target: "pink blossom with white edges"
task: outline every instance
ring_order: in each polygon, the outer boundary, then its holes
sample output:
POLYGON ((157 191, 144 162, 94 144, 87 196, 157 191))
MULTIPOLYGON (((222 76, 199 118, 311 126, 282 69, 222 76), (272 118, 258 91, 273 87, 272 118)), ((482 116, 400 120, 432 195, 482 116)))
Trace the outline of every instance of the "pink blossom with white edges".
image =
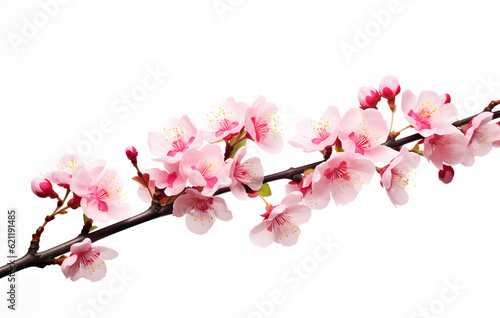
POLYGON ((302 199, 300 203, 309 207, 312 209, 320 210, 328 206, 330 199, 330 194, 324 190, 319 196, 312 188, 312 181, 313 173, 308 173, 310 174, 305 175, 299 183, 291 181, 285 186, 286 194, 298 191, 302 194, 302 199))
POLYGON ((123 183, 114 169, 107 169, 101 172, 95 169, 91 171, 87 171, 83 167, 79 167, 75 172, 70 187, 73 192, 81 198, 81 206, 84 213, 90 218, 96 221, 107 222, 111 219, 121 219, 129 215, 131 212, 130 206, 124 202, 125 198, 122 192, 123 183))
POLYGON ((381 96, 377 90, 375 88, 371 87, 361 87, 358 93, 358 98, 360 105, 361 109, 365 109, 372 108, 377 109, 377 105, 380 101, 381 100, 381 96))
POLYGON ((389 127, 379 111, 372 109, 362 110, 358 108, 352 108, 342 117, 341 130, 338 138, 341 140, 343 149, 348 152, 354 152, 363 155, 374 163, 387 163, 397 155, 396 151, 388 147, 382 145, 387 139, 389 132, 389 127))
POLYGON ((218 107, 214 106, 212 111, 207 114, 211 130, 203 133, 205 138, 208 142, 213 142, 224 139, 228 140, 239 134, 244 124, 246 113, 249 107, 246 103, 240 102, 236 102, 234 98, 230 97, 218 107))
POLYGON ((202 195, 212 196, 219 188, 229 186, 231 185, 232 181, 229 174, 232 162, 232 159, 228 159, 225 163, 222 152, 219 146, 214 144, 208 144, 199 150, 189 149, 184 155, 181 162, 181 168, 187 179, 190 184, 196 187, 203 187, 202 195))
POLYGON ((189 230, 196 234, 205 234, 213 225, 216 219, 224 221, 228 221, 232 219, 232 215, 223 198, 217 197, 205 196, 194 189, 190 188, 186 189, 186 193, 177 198, 174 202, 173 207, 173 216, 180 217, 186 216, 186 224, 189 230))
POLYGON ((304 152, 311 152, 324 150, 324 149, 333 145, 337 138, 340 127, 341 117, 337 108, 333 106, 326 109, 319 121, 308 119, 301 120, 297 125, 297 129, 299 134, 289 141, 290 145, 304 150, 304 152))
POLYGON ((264 173, 260 159, 255 156, 244 161, 243 160, 247 152, 246 147, 242 147, 234 155, 230 171, 230 175, 232 182, 230 188, 234 196, 241 200, 245 200, 248 198, 244 185, 248 186, 252 191, 257 191, 261 188, 263 181, 264 173))
POLYGON ((469 123, 465 132, 465 136, 468 141, 468 143, 465 160, 461 163, 465 166, 472 166, 475 160, 474 156, 484 156, 488 154, 493 147, 493 143, 500 140, 500 125, 490 123, 493 117, 493 113, 489 112, 483 112, 472 119, 469 123))
POLYGON ((385 189, 391 201, 394 205, 403 205, 407 203, 409 198, 407 191, 407 188, 410 181, 410 175, 413 169, 417 168, 420 162, 420 155, 409 151, 404 145, 397 157, 392 160, 389 165, 383 168, 381 175, 381 184, 385 189))
POLYGON ((318 196, 330 194, 337 205, 344 205, 350 203, 355 199, 362 188, 363 184, 369 184, 375 172, 375 167, 373 163, 359 154, 350 152, 343 152, 335 154, 325 162, 317 166, 312 177, 312 189, 318 196))
POLYGON ((92 242, 89 238, 85 238, 82 242, 73 244, 70 249, 71 255, 65 259, 61 265, 61 269, 66 278, 70 278, 73 282, 83 277, 93 282, 98 281, 105 277, 107 270, 104 260, 111 260, 117 257, 118 253, 113 249, 101 246, 92 246, 92 242))
POLYGON ((451 166, 462 163, 465 159, 467 150, 468 140, 463 134, 456 130, 456 133, 443 135, 437 135, 437 134, 424 138, 424 146, 423 153, 424 157, 434 164, 439 170, 443 169, 443 163, 451 166))
POLYGON ((203 139, 194 125, 193 125, 188 117, 185 115, 180 118, 181 119, 173 118, 169 121, 169 127, 164 129, 163 133, 155 132, 150 132, 148 135, 148 142, 151 152, 159 158, 153 159, 157 161, 173 163, 180 161, 184 153, 189 149, 195 149, 201 146, 203 139))
POLYGON ((283 145, 283 141, 280 130, 277 126, 277 118, 276 113, 278 109, 276 105, 272 103, 266 102, 266 100, 263 96, 259 96, 248 110, 245 119, 245 126, 248 136, 263 150, 269 153, 274 154, 281 152, 283 145))
POLYGON ((70 154, 62 157, 58 163, 56 167, 56 171, 54 171, 45 175, 51 182, 56 184, 67 189, 69 189, 72 178, 77 168, 82 167, 86 170, 89 171, 95 170, 95 173, 99 173, 103 171, 105 167, 106 163, 104 160, 98 160, 90 162, 89 160, 85 160, 81 159, 78 155, 74 154, 70 154))
POLYGON ((267 212, 263 214, 264 220, 250 231, 250 238, 253 243, 261 247, 266 247, 274 242, 286 246, 292 246, 297 242, 301 232, 299 226, 309 220, 311 216, 311 208, 300 204, 302 197, 301 192, 294 192, 285 196, 281 203, 276 206, 271 206, 267 212))
POLYGON ((457 119, 457 107, 449 102, 449 95, 445 94, 440 96, 436 93, 432 91, 422 91, 418 98, 409 90, 407 90, 403 93, 402 100, 402 110, 406 119, 422 136, 427 137, 431 136, 433 134, 437 134, 441 135, 454 133, 458 129, 451 124, 457 119))

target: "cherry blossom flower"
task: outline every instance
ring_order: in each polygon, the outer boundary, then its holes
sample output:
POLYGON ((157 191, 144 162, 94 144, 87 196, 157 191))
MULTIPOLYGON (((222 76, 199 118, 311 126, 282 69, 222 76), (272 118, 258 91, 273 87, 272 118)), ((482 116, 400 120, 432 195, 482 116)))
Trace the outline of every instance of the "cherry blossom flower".
POLYGON ((493 147, 493 143, 500 140, 500 125, 488 123, 493 119, 493 113, 489 112, 483 112, 472 119, 467 126, 465 133, 468 143, 465 160, 461 163, 466 166, 472 166, 475 160, 474 159, 475 156, 484 156, 490 152, 493 147))
POLYGON ((375 88, 371 87, 361 87, 358 93, 358 98, 360 105, 361 109, 365 109, 372 108, 377 109, 377 105, 380 101, 381 100, 381 96, 377 90, 375 88))
POLYGON ((225 163, 223 155, 219 146, 210 143, 199 150, 189 149, 184 155, 181 162, 181 168, 190 184, 197 187, 203 187, 202 195, 212 196, 220 187, 230 186, 232 182, 229 173, 233 159, 228 159, 225 163))
POLYGON ((304 119, 296 125, 300 135, 295 136, 293 140, 289 141, 290 145, 304 150, 304 152, 309 152, 320 151, 335 144, 339 132, 341 119, 338 109, 332 105, 326 109, 319 121, 308 119, 304 119))
POLYGON ((268 247, 273 241, 284 246, 290 246, 296 243, 301 232, 299 226, 309 220, 311 216, 311 209, 304 205, 299 204, 302 198, 301 192, 292 192, 284 197, 280 205, 275 206, 271 206, 265 214, 263 214, 264 220, 250 231, 250 238, 253 243, 262 247, 268 247))
POLYGON ((75 172, 77 168, 82 167, 86 170, 89 171, 95 170, 96 173, 101 173, 107 163, 103 160, 98 160, 91 162, 88 160, 82 160, 78 155, 74 154, 70 154, 62 157, 56 167, 56 171, 51 172, 46 174, 47 179, 48 179, 59 186, 69 189, 72 177, 75 172))
POLYGON ((394 105, 395 97, 400 93, 401 89, 398 81, 394 76, 390 75, 383 78, 379 86, 379 91, 381 96, 387 99, 390 105, 394 105))
POLYGON ((164 129, 163 133, 151 132, 148 135, 148 142, 151 152, 158 157, 154 160, 159 161, 172 163, 179 162, 184 152, 185 152, 189 149, 195 149, 201 145, 203 141, 197 130, 188 117, 185 115, 180 118, 181 119, 173 118, 169 121, 169 127, 164 129))
POLYGON ((189 230, 196 234, 205 234, 213 225, 216 219, 224 221, 228 221, 232 219, 232 215, 223 198, 218 197, 204 196, 195 189, 190 188, 186 189, 186 193, 177 198, 174 202, 173 207, 173 215, 177 217, 186 216, 186 224, 189 230))
POLYGON ((373 163, 359 154, 350 152, 342 152, 334 155, 325 162, 317 166, 312 177, 312 190, 319 196, 325 195, 330 193, 336 204, 344 205, 353 201, 361 190, 363 184, 368 184, 375 172, 375 167, 373 163))
POLYGON ((62 271, 66 278, 70 278, 73 282, 83 277, 93 282, 98 281, 105 277, 107 269, 104 260, 111 260, 117 257, 118 253, 114 250, 103 246, 92 246, 92 242, 89 238, 85 238, 82 242, 73 244, 70 249, 71 255, 64 260, 61 266, 62 271))
POLYGON ((408 121, 422 136, 427 137, 431 136, 433 134, 437 134, 441 135, 454 133, 457 129, 451 124, 456 120, 457 112, 456 106, 448 102, 450 100, 447 94, 439 96, 438 94, 432 91, 423 91, 419 96, 417 100, 416 96, 409 90, 407 90, 403 93, 402 100, 402 109, 405 117, 408 121))
POLYGON ((269 153, 275 154, 281 152, 283 145, 283 140, 279 130, 277 127, 277 122, 276 113, 278 109, 275 104, 267 102, 263 96, 259 96, 252 105, 252 107, 248 109, 245 120, 245 126, 248 136, 259 145, 260 148, 269 153))
POLYGON ((456 129, 454 134, 437 135, 437 134, 424 138, 424 147, 423 151, 424 157, 434 164, 439 170, 443 169, 443 164, 452 165, 460 164, 464 161, 466 154, 468 141, 466 137, 456 129))
POLYGON ((147 169, 143 172, 147 174, 149 191, 144 186, 140 186, 138 190, 138 195, 144 202, 149 203, 151 202, 150 191, 154 194, 156 186, 160 189, 164 189, 164 196, 174 196, 183 191, 186 185, 187 179, 183 172, 181 171, 179 163, 170 164, 164 163, 165 171, 157 168, 147 169))
POLYGON ((46 198, 48 197, 53 198, 57 198, 58 196, 56 192, 54 191, 51 183, 48 179, 44 178, 34 178, 31 183, 31 188, 33 193, 37 196, 41 198, 46 198))
POLYGON ((207 116, 212 130, 208 132, 204 132, 205 139, 209 142, 213 142, 224 139, 228 140, 239 134, 244 124, 246 113, 248 109, 248 105, 242 102, 236 102, 231 96, 219 107, 214 107, 207 116))
POLYGON ((369 159, 374 163, 382 162, 387 163, 397 155, 397 152, 388 147, 381 145, 386 140, 389 133, 389 129, 386 122, 379 111, 372 109, 362 110, 358 108, 352 108, 342 117, 341 130, 339 138, 345 151, 358 153, 369 159))
POLYGON ((314 174, 310 173, 303 176, 302 180, 298 183, 294 181, 290 181, 285 187, 287 194, 293 192, 298 191, 302 194, 302 198, 299 204, 305 205, 313 209, 319 210, 325 208, 329 204, 330 198, 330 194, 324 190, 319 196, 312 188, 312 178, 314 174))
POLYGON ((419 166, 420 160, 420 155, 409 151, 404 145, 397 157, 392 160, 381 172, 381 184, 385 189, 391 201, 394 205, 403 205, 407 203, 409 198, 408 194, 406 192, 412 170, 419 166))
POLYGON ((130 206, 124 203, 125 199, 121 192, 124 185, 114 169, 107 169, 102 172, 96 170, 88 171, 80 166, 75 172, 70 187, 73 192, 81 198, 80 204, 84 213, 90 218, 102 222, 107 222, 111 219, 120 219, 130 214, 130 206))
POLYGON ((256 157, 249 158, 245 162, 243 159, 247 152, 247 147, 242 147, 235 153, 230 170, 230 175, 232 182, 230 188, 235 197, 241 200, 247 200, 247 195, 244 186, 246 184, 252 191, 257 191, 261 188, 263 181, 264 173, 260 159, 256 157))

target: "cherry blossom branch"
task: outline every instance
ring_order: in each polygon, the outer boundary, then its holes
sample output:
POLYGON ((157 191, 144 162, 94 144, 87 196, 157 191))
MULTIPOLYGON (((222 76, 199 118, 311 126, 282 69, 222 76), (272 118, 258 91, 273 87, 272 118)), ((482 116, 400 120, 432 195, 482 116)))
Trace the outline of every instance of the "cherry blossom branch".
MULTIPOLYGON (((61 264, 62 259, 57 257, 69 252, 72 245, 82 241, 87 238, 94 242, 130 228, 157 218, 172 214, 173 208, 173 203, 162 206, 154 193, 152 205, 144 212, 90 233, 89 232, 92 222, 87 222, 79 235, 57 246, 51 248, 42 252, 38 252, 38 247, 39 240, 36 241, 36 246, 31 245, 26 255, 12 263, 0 267, 0 279, 9 275, 30 267, 36 267, 43 268, 48 265, 61 264)), ((264 177, 264 183, 287 179, 299 182, 302 177, 302 173, 307 170, 312 169, 327 160, 327 155, 325 159, 320 161, 268 175, 264 177)), ((422 135, 417 133, 400 139, 392 138, 388 139, 383 145, 396 149, 406 144, 422 139, 422 135)), ((455 127, 460 127, 469 123, 476 115, 452 123, 455 127)), ((495 106, 500 105, 500 100, 496 101, 492 101, 483 111, 492 111, 495 106)), ((231 191, 228 187, 217 190, 214 195, 218 195, 231 191)), ((493 119, 500 118, 500 111, 493 112, 493 119)))

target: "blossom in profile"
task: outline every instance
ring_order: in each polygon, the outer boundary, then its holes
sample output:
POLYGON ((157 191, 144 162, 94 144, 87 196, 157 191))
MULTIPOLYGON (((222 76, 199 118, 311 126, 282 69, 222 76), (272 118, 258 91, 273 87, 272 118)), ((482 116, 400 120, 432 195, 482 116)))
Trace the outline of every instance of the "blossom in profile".
POLYGON ((362 109, 366 109, 371 108, 377 109, 377 105, 380 101, 381 99, 381 95, 376 89, 372 87, 361 87, 358 93, 358 99, 360 104, 360 108, 362 109))
POLYGON ((409 151, 404 145, 397 157, 392 160, 389 165, 385 166, 381 172, 381 184, 385 189, 391 201, 395 205, 403 205, 407 203, 409 198, 407 191, 407 188, 410 181, 410 175, 415 168, 420 164, 420 155, 409 151))
POLYGON ((312 177, 312 189, 318 196, 327 195, 331 195, 336 204, 343 205, 350 203, 355 199, 362 188, 363 184, 368 184, 375 173, 375 167, 373 163, 358 153, 346 152, 342 152, 334 155, 325 162, 317 166, 312 177))
POLYGON ((157 158, 154 160, 163 162, 174 163, 180 161, 184 153, 189 149, 195 149, 201 145, 203 140, 197 129, 186 115, 183 115, 180 119, 172 118, 169 122, 168 128, 164 128, 163 133, 155 132, 150 132, 148 135, 148 143, 151 151, 157 158))
POLYGON ((81 159, 78 155, 74 154, 69 154, 63 156, 57 164, 56 166, 56 170, 50 173, 47 173, 46 176, 51 182, 67 189, 69 189, 72 178, 77 168, 82 167, 88 171, 95 170, 96 173, 99 173, 104 170, 106 163, 104 160, 98 160, 91 162, 89 160, 85 160, 81 159))
POLYGON ((92 242, 89 238, 85 238, 82 242, 73 244, 70 249, 71 255, 64 260, 61 266, 62 271, 66 278, 70 278, 73 282, 83 277, 93 282, 98 281, 105 277, 107 270, 104 260, 111 260, 117 257, 118 253, 113 249, 101 246, 92 246, 92 242))
POLYGON ((333 106, 326 108, 319 121, 317 121, 310 119, 304 119, 297 124, 297 129, 299 134, 289 141, 290 145, 304 150, 304 152, 309 152, 320 151, 335 144, 340 128, 341 117, 337 108, 333 106))
POLYGON ((276 112, 279 110, 275 104, 267 102, 263 96, 259 96, 248 110, 245 119, 245 127, 247 131, 247 134, 260 148, 269 153, 274 154, 281 152, 283 145, 283 140, 280 131, 277 126, 277 119, 276 112))
POLYGON ((231 185, 232 181, 229 175, 230 167, 231 169, 232 159, 225 161, 221 150, 219 146, 214 144, 204 145, 200 150, 190 149, 184 155, 181 162, 180 167, 190 184, 196 187, 203 187, 202 195, 212 196, 219 188, 229 186, 231 185))
POLYGON ((400 85, 396 77, 390 75, 383 78, 380 83, 379 88, 380 95, 388 100, 389 105, 394 105, 395 99, 395 97, 399 94, 401 90, 400 85))
POLYGON ((90 218, 96 221, 107 222, 111 219, 121 219, 129 215, 131 212, 130 206, 124 202, 125 199, 122 193, 123 183, 114 169, 107 169, 101 172, 95 169, 90 172, 81 167, 76 170, 71 183, 70 188, 77 196, 81 197, 80 204, 84 213, 90 218))
POLYGON ((243 160, 247 152, 246 147, 242 147, 235 153, 230 170, 230 176, 232 180, 230 187, 232 193, 240 200, 246 200, 247 196, 245 188, 245 185, 254 191, 258 191, 262 186, 264 175, 263 167, 259 158, 255 157, 250 158, 244 161, 243 160))
POLYGON ((431 136, 433 134, 437 134, 441 135, 454 133, 458 129, 451 124, 456 120, 457 114, 457 110, 456 106, 450 103, 449 94, 441 95, 441 96, 432 91, 422 91, 418 98, 409 90, 407 90, 403 93, 402 100, 402 110, 406 119, 422 136, 427 137, 431 136))
POLYGON ((186 224, 189 230, 196 234, 205 234, 213 225, 216 219, 224 221, 228 221, 232 219, 232 215, 223 198, 218 197, 204 196, 195 189, 190 188, 185 191, 186 193, 180 196, 174 201, 173 208, 173 215, 177 217, 186 217, 186 224))
POLYGON ((223 103, 219 106, 214 106, 212 110, 207 115, 211 130, 204 132, 204 136, 207 141, 212 142, 224 139, 228 140, 239 134, 244 124, 246 112, 248 108, 248 105, 242 102, 236 102, 234 98, 230 97, 223 103))
POLYGON ((295 245, 301 232, 299 226, 309 220, 311 216, 311 208, 300 204, 302 197, 301 192, 294 192, 285 196, 281 203, 276 206, 271 206, 263 216, 264 220, 250 231, 250 238, 253 243, 262 247, 267 247, 273 242, 287 246, 295 245))
POLYGON ((31 188, 33 193, 37 196, 41 198, 46 198, 48 197, 53 198, 57 198, 58 196, 56 192, 54 191, 51 183, 48 179, 44 178, 34 178, 31 183, 31 188))
POLYGON ((465 131, 465 136, 468 141, 467 149, 465 158, 462 164, 466 166, 472 166, 475 160, 474 156, 485 156, 490 152, 494 145, 494 143, 500 141, 500 125, 490 123, 493 117, 493 113, 489 112, 483 112, 473 118, 469 123, 465 131))
POLYGON ((352 152, 363 155, 374 163, 380 162, 385 164, 397 156, 397 152, 390 148, 382 145, 387 139, 389 132, 389 127, 379 111, 372 109, 362 110, 358 108, 352 108, 342 117, 341 130, 339 137, 342 143, 342 148, 347 152, 352 152))

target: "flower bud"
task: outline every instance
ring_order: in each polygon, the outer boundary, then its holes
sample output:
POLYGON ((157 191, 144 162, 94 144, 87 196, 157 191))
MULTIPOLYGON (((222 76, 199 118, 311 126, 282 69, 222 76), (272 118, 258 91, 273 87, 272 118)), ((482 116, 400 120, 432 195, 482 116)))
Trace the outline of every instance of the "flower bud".
POLYGON ((393 105, 395 100, 395 97, 400 93, 401 89, 398 81, 394 76, 390 75, 385 77, 381 80, 381 82, 379 88, 380 95, 388 100, 389 105, 393 105))
POLYGON ((445 95, 444 93, 444 104, 447 104, 451 102, 451 97, 450 95, 446 93, 445 95))
POLYGON ((373 108, 377 109, 377 105, 378 103, 381 99, 381 97, 379 93, 375 88, 371 87, 361 87, 358 93, 358 99, 362 110, 363 109, 373 108))
POLYGON ((441 181, 446 184, 450 183, 453 179, 454 175, 454 170, 451 166, 445 165, 443 165, 443 169, 439 171, 438 176, 440 181, 441 181))
POLYGON ((47 179, 43 178, 34 178, 31 183, 31 188, 34 194, 41 198, 46 198, 48 197, 53 198, 57 198, 58 196, 53 189, 51 182, 47 179))
POLYGON ((128 159, 132 161, 136 161, 138 153, 135 147, 131 146, 130 146, 126 148, 126 155, 128 159))

